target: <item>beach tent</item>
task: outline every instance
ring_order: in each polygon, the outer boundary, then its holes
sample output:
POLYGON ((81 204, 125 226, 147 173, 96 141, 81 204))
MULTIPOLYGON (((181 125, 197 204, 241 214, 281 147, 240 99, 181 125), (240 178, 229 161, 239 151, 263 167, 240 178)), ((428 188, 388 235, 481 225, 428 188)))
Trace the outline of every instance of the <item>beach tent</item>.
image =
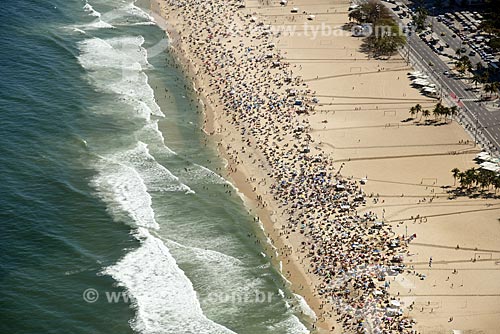
POLYGON ((294 7, 291 9, 291 13, 298 13, 299 9, 300 8, 294 7))
POLYGON ((489 153, 485 152, 482 152, 476 155, 476 159, 484 161, 489 160, 491 157, 489 153))
POLYGON ((280 5, 285 6, 287 5, 288 1, 286 0, 281 0, 280 3, 280 5))
POLYGON ((494 163, 486 161, 486 162, 481 163, 480 166, 483 169, 488 170, 494 172, 500 172, 500 166, 496 163, 494 163))
POLYGON ((414 81, 413 79, 413 84, 417 86, 427 86, 431 83, 430 82, 424 79, 415 79, 414 81))
POLYGON ((315 15, 310 15, 306 18, 309 20, 313 20, 315 17, 315 15))
POLYGON ((436 93, 436 89, 431 87, 424 87, 423 90, 424 92, 431 93, 436 93))

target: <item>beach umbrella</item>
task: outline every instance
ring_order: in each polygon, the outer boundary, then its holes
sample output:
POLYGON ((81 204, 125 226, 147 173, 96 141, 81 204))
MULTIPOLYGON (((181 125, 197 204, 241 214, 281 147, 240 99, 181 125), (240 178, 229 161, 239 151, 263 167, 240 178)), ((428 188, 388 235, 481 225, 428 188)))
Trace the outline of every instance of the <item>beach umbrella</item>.
POLYGON ((399 307, 401 306, 400 302, 396 300, 391 300, 390 303, 392 306, 399 307))

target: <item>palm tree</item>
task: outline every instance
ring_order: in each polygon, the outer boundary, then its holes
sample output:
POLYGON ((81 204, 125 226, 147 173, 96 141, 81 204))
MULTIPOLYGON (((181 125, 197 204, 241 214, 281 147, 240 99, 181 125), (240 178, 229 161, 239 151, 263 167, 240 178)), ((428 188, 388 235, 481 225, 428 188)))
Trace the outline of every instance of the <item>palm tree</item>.
POLYGON ((483 91, 484 89, 485 93, 489 93, 490 95, 491 97, 491 95, 495 90, 494 86, 492 84, 488 83, 486 83, 483 88, 483 91))
POLYGON ((475 73, 471 79, 471 83, 474 83, 475 85, 476 90, 477 88, 477 86, 480 82, 481 84, 481 76, 479 74, 475 73))
POLYGON ((454 178, 454 186, 456 185, 456 181, 458 176, 459 176, 460 172, 461 171, 457 168, 453 168, 451 171, 454 178))
POLYGON ((428 109, 424 109, 422 112, 422 116, 427 120, 431 113, 430 112, 428 109))
POLYGON ((492 182, 493 187, 494 185, 495 191, 495 195, 500 187, 500 175, 498 175, 495 177, 494 178, 492 182))
POLYGON ((491 84, 492 86, 492 93, 495 93, 497 96, 498 98, 498 94, 500 87, 500 83, 496 81, 491 84))
POLYGON ((421 111, 422 113, 422 109, 423 109, 421 105, 420 104, 416 104, 415 107, 416 115, 418 115, 421 111))
POLYGON ((441 115, 445 114, 445 107, 441 103, 437 103, 434 108, 433 113, 434 117, 437 119, 441 117, 441 115))
POLYGON ((451 117, 453 117, 458 114, 459 110, 457 106, 453 106, 449 108, 448 109, 451 117))
POLYGON ((458 175, 459 182, 461 187, 463 187, 467 186, 467 182, 466 173, 464 172, 459 172, 458 175))
POLYGON ((467 188, 469 188, 470 185, 474 185, 477 184, 478 180, 476 172, 476 169, 473 167, 465 172, 465 176, 468 184, 467 188))
POLYGON ((409 111, 409 112, 411 115, 413 119, 416 113, 416 109, 415 106, 412 106, 409 111))

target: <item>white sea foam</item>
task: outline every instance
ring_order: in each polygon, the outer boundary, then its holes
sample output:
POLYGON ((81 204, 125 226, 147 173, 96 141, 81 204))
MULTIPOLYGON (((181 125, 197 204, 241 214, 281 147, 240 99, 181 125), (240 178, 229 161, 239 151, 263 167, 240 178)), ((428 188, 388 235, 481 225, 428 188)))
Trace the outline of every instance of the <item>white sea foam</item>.
POLYGON ((81 34, 86 34, 86 32, 78 28, 74 27, 71 29, 75 32, 77 32, 81 34))
POLYGON ((311 308, 306 301, 303 296, 296 294, 294 294, 294 297, 297 299, 298 303, 298 308, 299 306, 301 312, 308 317, 314 321, 318 318, 317 317, 315 313, 311 308))
POLYGON ((282 332, 284 332, 288 334, 306 334, 310 333, 309 331, 300 321, 295 315, 290 315, 288 318, 278 323, 268 327, 271 331, 282 332))
POLYGON ((114 29, 115 27, 107 22, 104 21, 100 18, 97 19, 87 24, 74 26, 80 28, 84 30, 88 30, 105 29, 114 29))
POLYGON ((138 138, 146 138, 149 144, 149 146, 153 145, 157 150, 159 150, 163 157, 167 157, 169 156, 176 155, 176 152, 175 152, 165 145, 165 140, 163 136, 163 133, 159 130, 158 125, 158 120, 154 120, 149 122, 142 128, 135 133, 138 138))
POLYGON ((198 259, 204 262, 213 263, 218 263, 236 265, 243 265, 243 262, 241 260, 231 256, 214 250, 206 249, 199 248, 190 246, 186 246, 169 239, 162 239, 167 245, 187 249, 189 249, 192 254, 198 259))
POLYGON ((145 334, 154 333, 181 333, 218 334, 235 333, 229 329, 208 319, 203 313, 195 291, 191 283, 184 273, 177 265, 169 250, 161 240, 152 236, 146 229, 140 228, 137 233, 142 245, 136 250, 129 253, 116 264, 105 269, 103 273, 111 276, 118 281, 120 285, 124 287, 133 298, 133 305, 136 310, 136 316, 131 325, 135 331, 145 334))
POLYGON ((140 8, 134 5, 134 3, 130 3, 130 4, 122 8, 129 14, 138 17, 143 18, 149 21, 154 23, 155 21, 155 19, 150 15, 146 12, 140 8))
POLYGON ((81 66, 87 70, 92 83, 99 89, 108 92, 120 95, 120 99, 134 108, 137 116, 149 121, 151 115, 162 117, 164 116, 154 98, 154 92, 148 83, 148 76, 142 71, 149 66, 146 49, 142 47, 144 40, 142 36, 127 36, 123 37, 106 39, 94 38, 88 39, 79 43, 80 53, 78 59, 81 66))
POLYGON ((183 191, 189 193, 194 193, 188 186, 180 182, 178 178, 174 175, 165 167, 157 162, 153 156, 149 152, 147 145, 139 141, 136 147, 127 151, 115 154, 113 159, 131 167, 138 171, 147 186, 148 191, 183 191))
POLYGON ((79 43, 80 49, 82 53, 79 59, 82 66, 87 69, 92 70, 96 70, 108 68, 115 69, 140 71, 148 65, 146 51, 142 46, 144 39, 142 36, 126 36, 106 39, 94 38, 85 40, 79 43))
POLYGON ((180 172, 179 176, 186 180, 190 183, 199 184, 230 184, 228 181, 213 171, 203 166, 198 164, 194 164, 194 165, 187 168, 187 171, 180 172))
MULTIPOLYGON (((139 141, 136 146, 128 150, 121 151, 102 157, 102 164, 112 166, 116 165, 118 169, 131 169, 137 174, 145 185, 146 191, 151 192, 158 192, 183 191, 187 193, 194 193, 189 187, 183 183, 165 167, 157 162, 155 158, 150 154, 146 144, 139 141)), ((108 171, 112 171, 113 168, 109 168, 108 171)))
POLYGON ((92 181, 92 185, 96 188, 98 196, 107 204, 107 209, 111 213, 115 220, 121 221, 136 226, 157 229, 159 226, 156 221, 152 205, 151 197, 147 191, 146 185, 138 172, 132 167, 127 166, 122 163, 104 158, 95 165, 98 172, 97 176, 92 181))
POLYGON ((145 21, 147 22, 142 22, 132 23, 131 25, 135 26, 148 25, 156 25, 156 23, 152 21, 145 21))
POLYGON ((87 2, 86 3, 83 8, 85 12, 86 12, 90 15, 96 17, 100 17, 101 15, 101 13, 100 13, 94 9, 92 5, 87 2))
POLYGON ((98 174, 93 180, 92 184, 96 189, 99 197, 107 204, 107 208, 116 220, 125 222, 136 226, 157 229, 159 227, 155 219, 155 214, 152 207, 151 191, 183 191, 187 193, 194 193, 189 187, 183 184, 166 168, 160 164, 150 155, 146 144, 138 142, 136 147, 129 150, 119 152, 106 156, 102 156, 96 167, 98 174))
POLYGON ((114 25, 126 25, 149 24, 155 24, 154 18, 143 10, 138 7, 133 4, 135 3, 130 3, 102 14, 101 17, 104 21, 114 25))

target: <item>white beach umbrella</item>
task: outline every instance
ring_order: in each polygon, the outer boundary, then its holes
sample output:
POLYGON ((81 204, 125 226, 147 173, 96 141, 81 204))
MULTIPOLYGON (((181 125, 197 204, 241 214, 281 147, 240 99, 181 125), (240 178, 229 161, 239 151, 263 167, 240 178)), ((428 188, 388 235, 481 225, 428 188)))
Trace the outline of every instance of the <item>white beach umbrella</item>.
POLYGON ((396 300, 391 300, 390 303, 392 306, 399 307, 401 306, 400 302, 396 300))

